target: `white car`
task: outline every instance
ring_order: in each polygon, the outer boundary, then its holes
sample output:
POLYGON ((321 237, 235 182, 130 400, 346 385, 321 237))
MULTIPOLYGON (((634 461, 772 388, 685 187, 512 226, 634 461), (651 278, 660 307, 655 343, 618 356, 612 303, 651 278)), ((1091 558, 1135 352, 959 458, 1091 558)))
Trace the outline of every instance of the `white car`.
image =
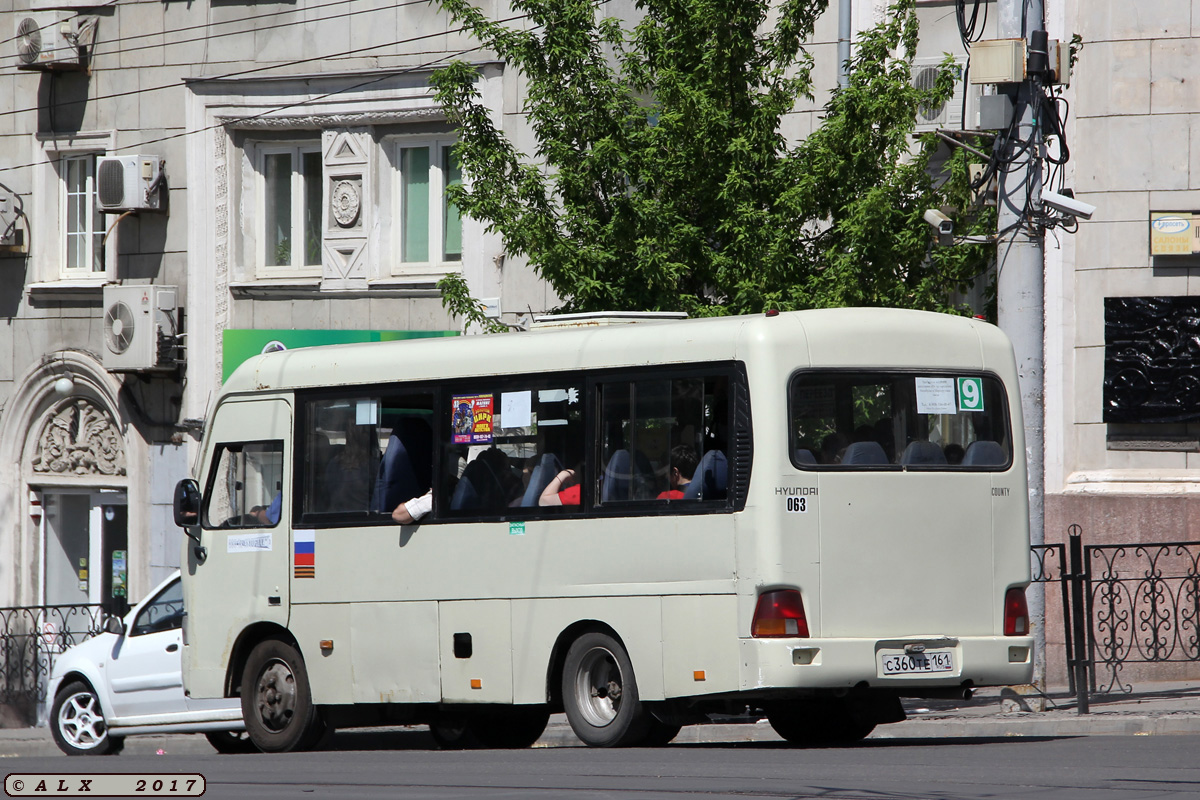
POLYGON ((246 737, 239 699, 196 700, 184 695, 181 671, 182 622, 184 613, 180 574, 178 570, 119 621, 110 619, 105 632, 66 650, 54 663, 49 684, 49 696, 53 698, 49 723, 57 746, 69 755, 102 755, 119 753, 128 734, 204 732, 215 749, 223 753, 257 751, 246 737))

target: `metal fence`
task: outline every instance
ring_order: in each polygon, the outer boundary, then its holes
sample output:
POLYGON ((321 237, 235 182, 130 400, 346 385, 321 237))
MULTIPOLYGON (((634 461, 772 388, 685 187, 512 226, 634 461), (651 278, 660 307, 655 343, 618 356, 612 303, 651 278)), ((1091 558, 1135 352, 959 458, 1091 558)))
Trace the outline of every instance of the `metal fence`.
POLYGON ((1084 545, 1081 526, 1070 525, 1067 543, 1033 547, 1033 581, 1059 585, 1070 690, 1078 696, 1080 713, 1087 713, 1088 694, 1132 691, 1132 685, 1122 681, 1121 672, 1128 664, 1200 663, 1200 542, 1174 542, 1084 545))
POLYGON ((38 703, 45 698, 49 676, 56 658, 69 647, 102 632, 107 613, 98 605, 53 605, 47 606, 13 607, 0 608, 0 706, 6 707, 27 725, 35 722, 38 703))

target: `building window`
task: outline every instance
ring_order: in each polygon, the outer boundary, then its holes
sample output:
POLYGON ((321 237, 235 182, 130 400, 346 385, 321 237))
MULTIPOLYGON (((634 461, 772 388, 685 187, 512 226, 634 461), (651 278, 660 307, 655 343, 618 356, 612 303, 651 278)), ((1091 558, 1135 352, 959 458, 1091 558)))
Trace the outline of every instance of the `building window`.
POLYGON ((104 270, 103 248, 104 232, 103 215, 97 210, 95 188, 96 156, 91 154, 64 157, 62 167, 64 193, 63 208, 65 246, 64 277, 89 277, 104 270))
POLYGON ((462 225, 458 210, 446 196, 446 187, 461 183, 461 174, 453 142, 444 140, 426 141, 403 140, 398 144, 400 226, 399 261, 406 270, 415 265, 435 264, 460 261, 462 256, 462 225))
POLYGON ((260 264, 266 273, 275 274, 319 271, 321 263, 322 162, 319 145, 307 146, 261 147, 259 153, 259 195, 261 199, 260 264))

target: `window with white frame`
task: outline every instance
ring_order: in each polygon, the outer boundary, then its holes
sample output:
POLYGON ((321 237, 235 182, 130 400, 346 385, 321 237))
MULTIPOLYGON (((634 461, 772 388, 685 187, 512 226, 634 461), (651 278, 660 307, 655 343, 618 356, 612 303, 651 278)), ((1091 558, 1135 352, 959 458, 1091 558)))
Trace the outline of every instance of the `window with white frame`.
POLYGON ((95 189, 96 154, 82 154, 62 157, 60 166, 63 190, 62 214, 65 250, 63 261, 63 276, 67 278, 92 278, 104 273, 103 245, 105 232, 103 215, 97 208, 95 189))
POLYGON ((257 169, 259 220, 257 234, 260 275, 274 275, 319 274, 322 260, 322 159, 319 143, 308 145, 263 145, 258 148, 257 169))
POLYGON ((399 213, 398 240, 395 244, 395 259, 400 271, 412 271, 416 268, 459 262, 462 257, 462 224, 458 209, 447 199, 446 188, 461 182, 461 174, 452 139, 401 139, 396 142, 398 173, 397 188, 399 213))

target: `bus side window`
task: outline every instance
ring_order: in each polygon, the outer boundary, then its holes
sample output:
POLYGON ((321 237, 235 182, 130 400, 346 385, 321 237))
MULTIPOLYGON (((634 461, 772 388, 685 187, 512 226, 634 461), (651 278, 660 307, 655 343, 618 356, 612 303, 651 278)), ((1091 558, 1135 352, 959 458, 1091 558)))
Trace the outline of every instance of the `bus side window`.
POLYGON ((541 495, 563 469, 582 467, 584 427, 581 384, 559 380, 486 385, 471 384, 452 393, 442 413, 448 422, 448 439, 442 442, 441 509, 451 516, 506 516, 523 513, 519 509, 536 509, 540 512, 562 513, 561 506, 579 508, 580 497, 564 501, 560 506, 548 507, 539 503, 541 495))
POLYGON ((688 502, 726 499, 728 482, 728 459, 726 454, 728 427, 728 379, 719 376, 666 379, 653 378, 634 381, 616 381, 601 385, 600 456, 603 464, 600 503, 651 502, 688 502))
POLYGON ((266 442, 232 443, 219 445, 210 479, 210 489, 205 494, 203 522, 205 528, 243 528, 272 527, 279 522, 282 490, 283 443, 279 441, 266 442))

